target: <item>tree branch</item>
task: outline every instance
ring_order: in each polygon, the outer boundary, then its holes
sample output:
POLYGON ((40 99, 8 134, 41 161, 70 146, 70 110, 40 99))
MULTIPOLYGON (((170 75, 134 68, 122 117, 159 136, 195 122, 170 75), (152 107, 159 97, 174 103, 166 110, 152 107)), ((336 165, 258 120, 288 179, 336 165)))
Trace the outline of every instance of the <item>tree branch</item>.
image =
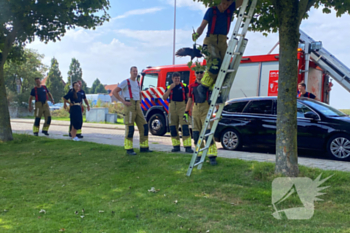
POLYGON ((299 24, 300 25, 305 15, 316 2, 318 0, 301 0, 299 3, 299 10, 298 15, 299 13, 298 18, 299 16, 298 20, 299 24))
POLYGON ((4 45, 4 48, 2 52, 2 56, 1 59, 0 64, 2 67, 5 63, 7 59, 9 53, 12 47, 14 40, 15 42, 15 38, 16 32, 14 28, 13 29, 6 37, 4 45))

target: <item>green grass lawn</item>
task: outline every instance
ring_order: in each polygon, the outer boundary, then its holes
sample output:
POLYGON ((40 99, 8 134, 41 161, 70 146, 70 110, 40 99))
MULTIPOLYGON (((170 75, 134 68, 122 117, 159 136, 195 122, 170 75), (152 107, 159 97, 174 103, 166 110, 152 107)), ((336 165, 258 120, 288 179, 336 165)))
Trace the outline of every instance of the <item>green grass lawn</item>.
POLYGON ((350 109, 341 109, 343 110, 339 110, 348 115, 350 115, 350 109))
MULTIPOLYGON (((191 155, 158 153, 142 154, 132 157, 125 155, 123 148, 84 142, 63 141, 25 135, 15 135, 15 141, 0 144, 0 232, 57 232, 61 231, 74 232, 196 232, 268 232, 350 232, 350 173, 327 171, 300 167, 300 175, 314 179, 323 172, 322 178, 335 175, 322 185, 331 187, 323 191, 326 195, 320 196, 325 202, 315 202, 315 214, 311 220, 278 220, 272 217, 274 210, 271 204, 271 183, 275 177, 273 164, 218 158, 219 166, 213 167, 206 163, 201 170, 195 169, 191 177, 185 176, 191 155), (156 189, 157 193, 149 192, 152 186, 156 189)), ((292 198, 288 208, 297 205, 297 199, 292 198)))

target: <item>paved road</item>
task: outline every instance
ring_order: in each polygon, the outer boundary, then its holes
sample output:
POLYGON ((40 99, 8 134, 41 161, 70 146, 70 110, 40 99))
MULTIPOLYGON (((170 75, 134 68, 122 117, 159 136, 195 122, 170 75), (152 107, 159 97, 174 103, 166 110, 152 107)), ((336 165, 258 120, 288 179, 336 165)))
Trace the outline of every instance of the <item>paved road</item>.
MULTIPOLYGON (((84 141, 94 142, 104 144, 123 146, 124 140, 124 125, 102 124, 84 123, 83 129, 84 141)), ((258 149, 246 148, 241 151, 229 151, 222 149, 221 143, 217 143, 218 149, 218 157, 233 158, 251 161, 270 162, 275 162, 275 158, 274 151, 270 149, 258 149)), ((323 155, 319 155, 318 153, 307 151, 301 151, 299 154, 299 164, 309 167, 320 168, 326 170, 350 171, 350 162, 341 162, 324 159, 323 155)), ((68 136, 68 128, 69 122, 52 120, 49 132, 50 136, 48 137, 55 139, 70 139, 68 136)), ((150 147, 152 150, 168 152, 171 148, 171 143, 170 136, 164 136, 162 137, 150 135, 149 140, 150 147)), ((33 119, 11 119, 12 130, 16 133, 32 134, 33 119)), ((135 132, 134 147, 139 148, 139 142, 138 131, 135 132)))

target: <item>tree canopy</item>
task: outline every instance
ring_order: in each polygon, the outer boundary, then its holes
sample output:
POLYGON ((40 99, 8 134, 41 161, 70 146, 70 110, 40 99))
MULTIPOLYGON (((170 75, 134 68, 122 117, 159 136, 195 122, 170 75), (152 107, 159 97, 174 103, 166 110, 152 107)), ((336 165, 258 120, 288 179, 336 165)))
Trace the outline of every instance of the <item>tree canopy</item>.
POLYGON ((108 93, 107 92, 107 91, 104 86, 104 85, 100 83, 96 88, 94 92, 94 94, 108 93))
POLYGON ((65 92, 68 92, 71 87, 70 87, 72 82, 73 83, 79 80, 82 81, 82 85, 81 89, 84 90, 88 95, 88 91, 86 82, 83 80, 82 75, 82 69, 78 60, 74 58, 72 58, 68 73, 68 81, 66 84, 65 89, 64 87, 65 92))
POLYGON ((52 58, 51 63, 51 65, 46 83, 46 85, 48 89, 51 93, 56 103, 61 102, 64 95, 64 86, 65 84, 62 78, 61 73, 59 69, 59 65, 57 60, 54 58, 52 58))
POLYGON ((42 63, 43 55, 39 54, 35 51, 29 49, 25 49, 23 55, 22 59, 19 61, 15 61, 9 60, 5 63, 4 70, 5 84, 9 91, 11 91, 13 95, 12 101, 18 103, 18 104, 27 103, 29 95, 31 90, 35 85, 35 78, 42 78, 47 70, 47 66, 42 63))

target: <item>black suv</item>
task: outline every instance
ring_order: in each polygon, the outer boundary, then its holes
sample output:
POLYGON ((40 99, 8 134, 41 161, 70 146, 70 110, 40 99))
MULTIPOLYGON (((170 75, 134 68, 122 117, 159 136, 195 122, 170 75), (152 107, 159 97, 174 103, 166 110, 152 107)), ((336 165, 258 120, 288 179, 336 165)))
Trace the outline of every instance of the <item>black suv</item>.
MULTIPOLYGON (((235 150, 239 149, 244 145, 263 145, 274 146, 276 139, 277 101, 277 97, 255 97, 251 98, 234 99, 227 102, 217 129, 214 136, 216 142, 221 142, 224 149, 231 150, 235 150)), ((338 110, 324 103, 306 98, 298 98, 297 103, 298 144, 298 148, 326 151, 330 158, 338 160, 350 160, 350 117, 338 110)))

